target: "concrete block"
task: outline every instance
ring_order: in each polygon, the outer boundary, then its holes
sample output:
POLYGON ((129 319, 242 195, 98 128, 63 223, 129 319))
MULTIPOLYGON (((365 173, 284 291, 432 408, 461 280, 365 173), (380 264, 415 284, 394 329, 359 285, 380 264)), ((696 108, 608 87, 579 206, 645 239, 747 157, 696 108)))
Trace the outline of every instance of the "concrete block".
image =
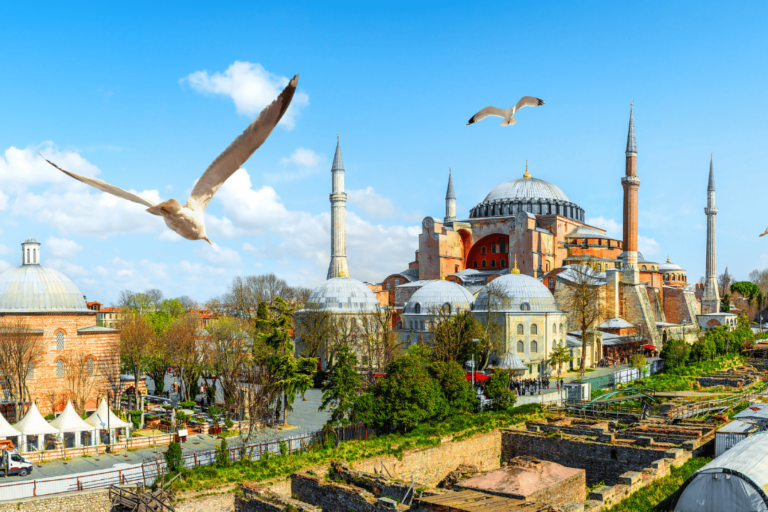
POLYGON ((577 503, 569 502, 561 505, 560 510, 562 512, 584 512, 584 503, 577 503))
POLYGON ((606 433, 602 434, 598 437, 599 442, 607 443, 614 442, 615 440, 615 433, 611 432, 610 433, 606 433))
POLYGON ((397 507, 397 502, 389 498, 379 498, 378 501, 379 505, 384 508, 391 509, 396 509, 397 507))
POLYGON ((636 485, 642 481, 642 474, 643 473, 639 472, 630 471, 623 474, 619 477, 619 482, 623 484, 628 485, 631 487, 636 485))
POLYGON ((591 491, 588 496, 588 499, 591 499, 601 501, 606 501, 612 498, 615 491, 613 486, 603 486, 598 488, 591 491))
POLYGON ((676 462, 684 460, 685 454, 685 450, 679 448, 668 450, 665 454, 665 458, 672 459, 676 462))
POLYGON ((651 446, 654 440, 650 437, 644 436, 639 436, 634 443, 640 446, 651 446))

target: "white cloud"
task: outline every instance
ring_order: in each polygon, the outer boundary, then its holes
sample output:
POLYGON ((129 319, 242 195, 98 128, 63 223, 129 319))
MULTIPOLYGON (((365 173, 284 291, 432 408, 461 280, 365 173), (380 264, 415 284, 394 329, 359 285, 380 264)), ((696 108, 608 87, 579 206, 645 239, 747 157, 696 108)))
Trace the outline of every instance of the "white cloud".
POLYGON ((11 252, 15 252, 12 249, 7 246, 3 244, 0 244, 0 254, 4 254, 2 255, 13 253, 11 252))
POLYGON ((660 248, 659 243, 652 238, 646 237, 638 234, 638 251, 642 253, 644 257, 660 254, 660 248))
POLYGON ((347 196, 350 203, 361 210, 374 218, 379 219, 392 218, 399 217, 412 222, 417 222, 424 218, 422 213, 417 211, 411 214, 406 214, 396 207, 391 200, 380 195, 370 186, 364 189, 354 190, 347 190, 347 196))
POLYGON ((615 237, 619 239, 623 236, 622 228, 622 224, 618 223, 612 219, 607 219, 601 216, 594 218, 590 218, 586 220, 586 224, 594 226, 606 230, 607 234, 611 236, 615 237))
POLYGON ((0 260, 0 273, 5 272, 5 271, 10 269, 13 268, 13 265, 3 260, 0 260))
MULTIPOLYGON (((231 97, 239 114, 254 116, 274 100, 288 83, 290 78, 273 74, 264 69, 259 63, 255 63, 235 61, 225 72, 216 72, 210 75, 207 71, 197 71, 181 79, 180 82, 187 82, 195 91, 216 94, 220 94, 231 97)), ((301 109, 310 103, 307 93, 296 92, 289 108, 279 123, 290 130, 295 126, 295 119, 301 109)))
POLYGON ((71 278, 76 277, 81 277, 89 275, 89 272, 82 266, 60 259, 53 258, 53 259, 45 259, 45 266, 54 269, 71 278))
POLYGON ((207 261, 213 265, 222 266, 231 266, 240 264, 242 260, 238 252, 232 249, 215 244, 211 245, 206 243, 199 245, 193 251, 195 255, 207 261))
POLYGON ((46 252, 50 251, 50 255, 55 258, 70 258, 76 256, 81 251, 83 247, 75 242, 64 238, 58 238, 51 236, 46 240, 45 244, 46 252))
POLYGON ((303 147, 299 147, 288 157, 281 158, 281 164, 284 165, 294 164, 302 167, 313 168, 318 166, 321 160, 321 156, 309 149, 303 147))
MULTIPOLYGON (((1 191, 0 192, 0 211, 4 211, 8 209, 8 205, 9 205, 8 201, 9 197, 1 191)), ((1 157, 0 160, 2 160, 1 157)))

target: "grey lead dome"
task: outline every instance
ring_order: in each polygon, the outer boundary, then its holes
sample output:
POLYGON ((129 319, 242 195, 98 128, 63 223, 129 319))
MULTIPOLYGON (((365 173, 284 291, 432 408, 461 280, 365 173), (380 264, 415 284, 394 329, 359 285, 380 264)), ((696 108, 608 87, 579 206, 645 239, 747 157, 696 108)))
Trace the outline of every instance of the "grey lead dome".
POLYGON ((420 307, 420 314, 427 314, 432 313, 446 304, 450 304, 452 313, 460 310, 469 310, 474 300, 473 295, 463 286, 452 281, 436 280, 420 288, 407 302, 404 309, 404 313, 409 314, 416 314, 415 310, 417 303, 420 307))
MULTIPOLYGON (((39 265, 23 265, 7 271, 0 275, 0 313, 60 312, 90 312, 86 305, 82 294, 75 284, 68 278, 59 272, 39 265)), ((30 239, 25 243, 37 243, 30 239)))
POLYGON ((553 184, 541 179, 530 177, 532 178, 519 178, 500 184, 489 193, 482 203, 489 203, 498 200, 529 199, 548 199, 566 201, 570 201, 560 188, 553 184))
POLYGON ((510 312, 519 311, 557 311, 558 309, 554 298, 546 286, 533 277, 522 274, 507 274, 493 280, 479 292, 474 307, 474 311, 488 311, 489 295, 489 288, 491 292, 491 311, 499 312, 504 311, 510 312), (523 304, 528 304, 529 309, 522 309, 523 304))
POLYGON ((380 304, 374 293, 363 283, 355 279, 347 277, 337 277, 327 280, 312 291, 307 301, 307 305, 314 305, 325 311, 350 312, 375 312, 380 304))

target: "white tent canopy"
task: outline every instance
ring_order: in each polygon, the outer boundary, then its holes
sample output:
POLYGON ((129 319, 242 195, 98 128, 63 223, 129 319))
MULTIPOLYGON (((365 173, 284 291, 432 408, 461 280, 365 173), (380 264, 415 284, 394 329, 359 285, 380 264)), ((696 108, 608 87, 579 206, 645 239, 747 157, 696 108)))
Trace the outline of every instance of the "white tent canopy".
POLYGON ((17 436, 21 435, 21 432, 15 428, 6 420, 4 416, 0 412, 0 438, 4 438, 17 436))
POLYGON ((58 429, 47 422, 40 413, 35 404, 33 403, 31 407, 23 419, 14 425, 17 430, 24 435, 36 435, 55 434, 59 432, 58 429))
POLYGON ((102 398, 96 411, 87 418, 84 422, 100 430, 108 429, 125 428, 130 426, 130 424, 118 418, 108 407, 105 399, 102 398))
POLYGON ((85 422, 77 413, 69 400, 66 406, 62 413, 49 424, 57 428, 62 432, 71 432, 92 431, 96 428, 94 426, 85 422))

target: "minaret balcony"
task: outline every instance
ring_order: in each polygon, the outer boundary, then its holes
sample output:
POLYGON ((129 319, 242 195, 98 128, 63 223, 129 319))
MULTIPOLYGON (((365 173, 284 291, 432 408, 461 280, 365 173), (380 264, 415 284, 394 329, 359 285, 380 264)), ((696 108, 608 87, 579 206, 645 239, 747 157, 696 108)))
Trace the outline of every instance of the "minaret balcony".
POLYGON ((639 186, 640 184, 640 178, 636 176, 625 176, 621 178, 621 183, 624 184, 626 183, 630 185, 639 186))
POLYGON ((718 209, 714 207, 711 208, 707 207, 704 210, 705 214, 708 215, 717 215, 718 211, 718 209))

